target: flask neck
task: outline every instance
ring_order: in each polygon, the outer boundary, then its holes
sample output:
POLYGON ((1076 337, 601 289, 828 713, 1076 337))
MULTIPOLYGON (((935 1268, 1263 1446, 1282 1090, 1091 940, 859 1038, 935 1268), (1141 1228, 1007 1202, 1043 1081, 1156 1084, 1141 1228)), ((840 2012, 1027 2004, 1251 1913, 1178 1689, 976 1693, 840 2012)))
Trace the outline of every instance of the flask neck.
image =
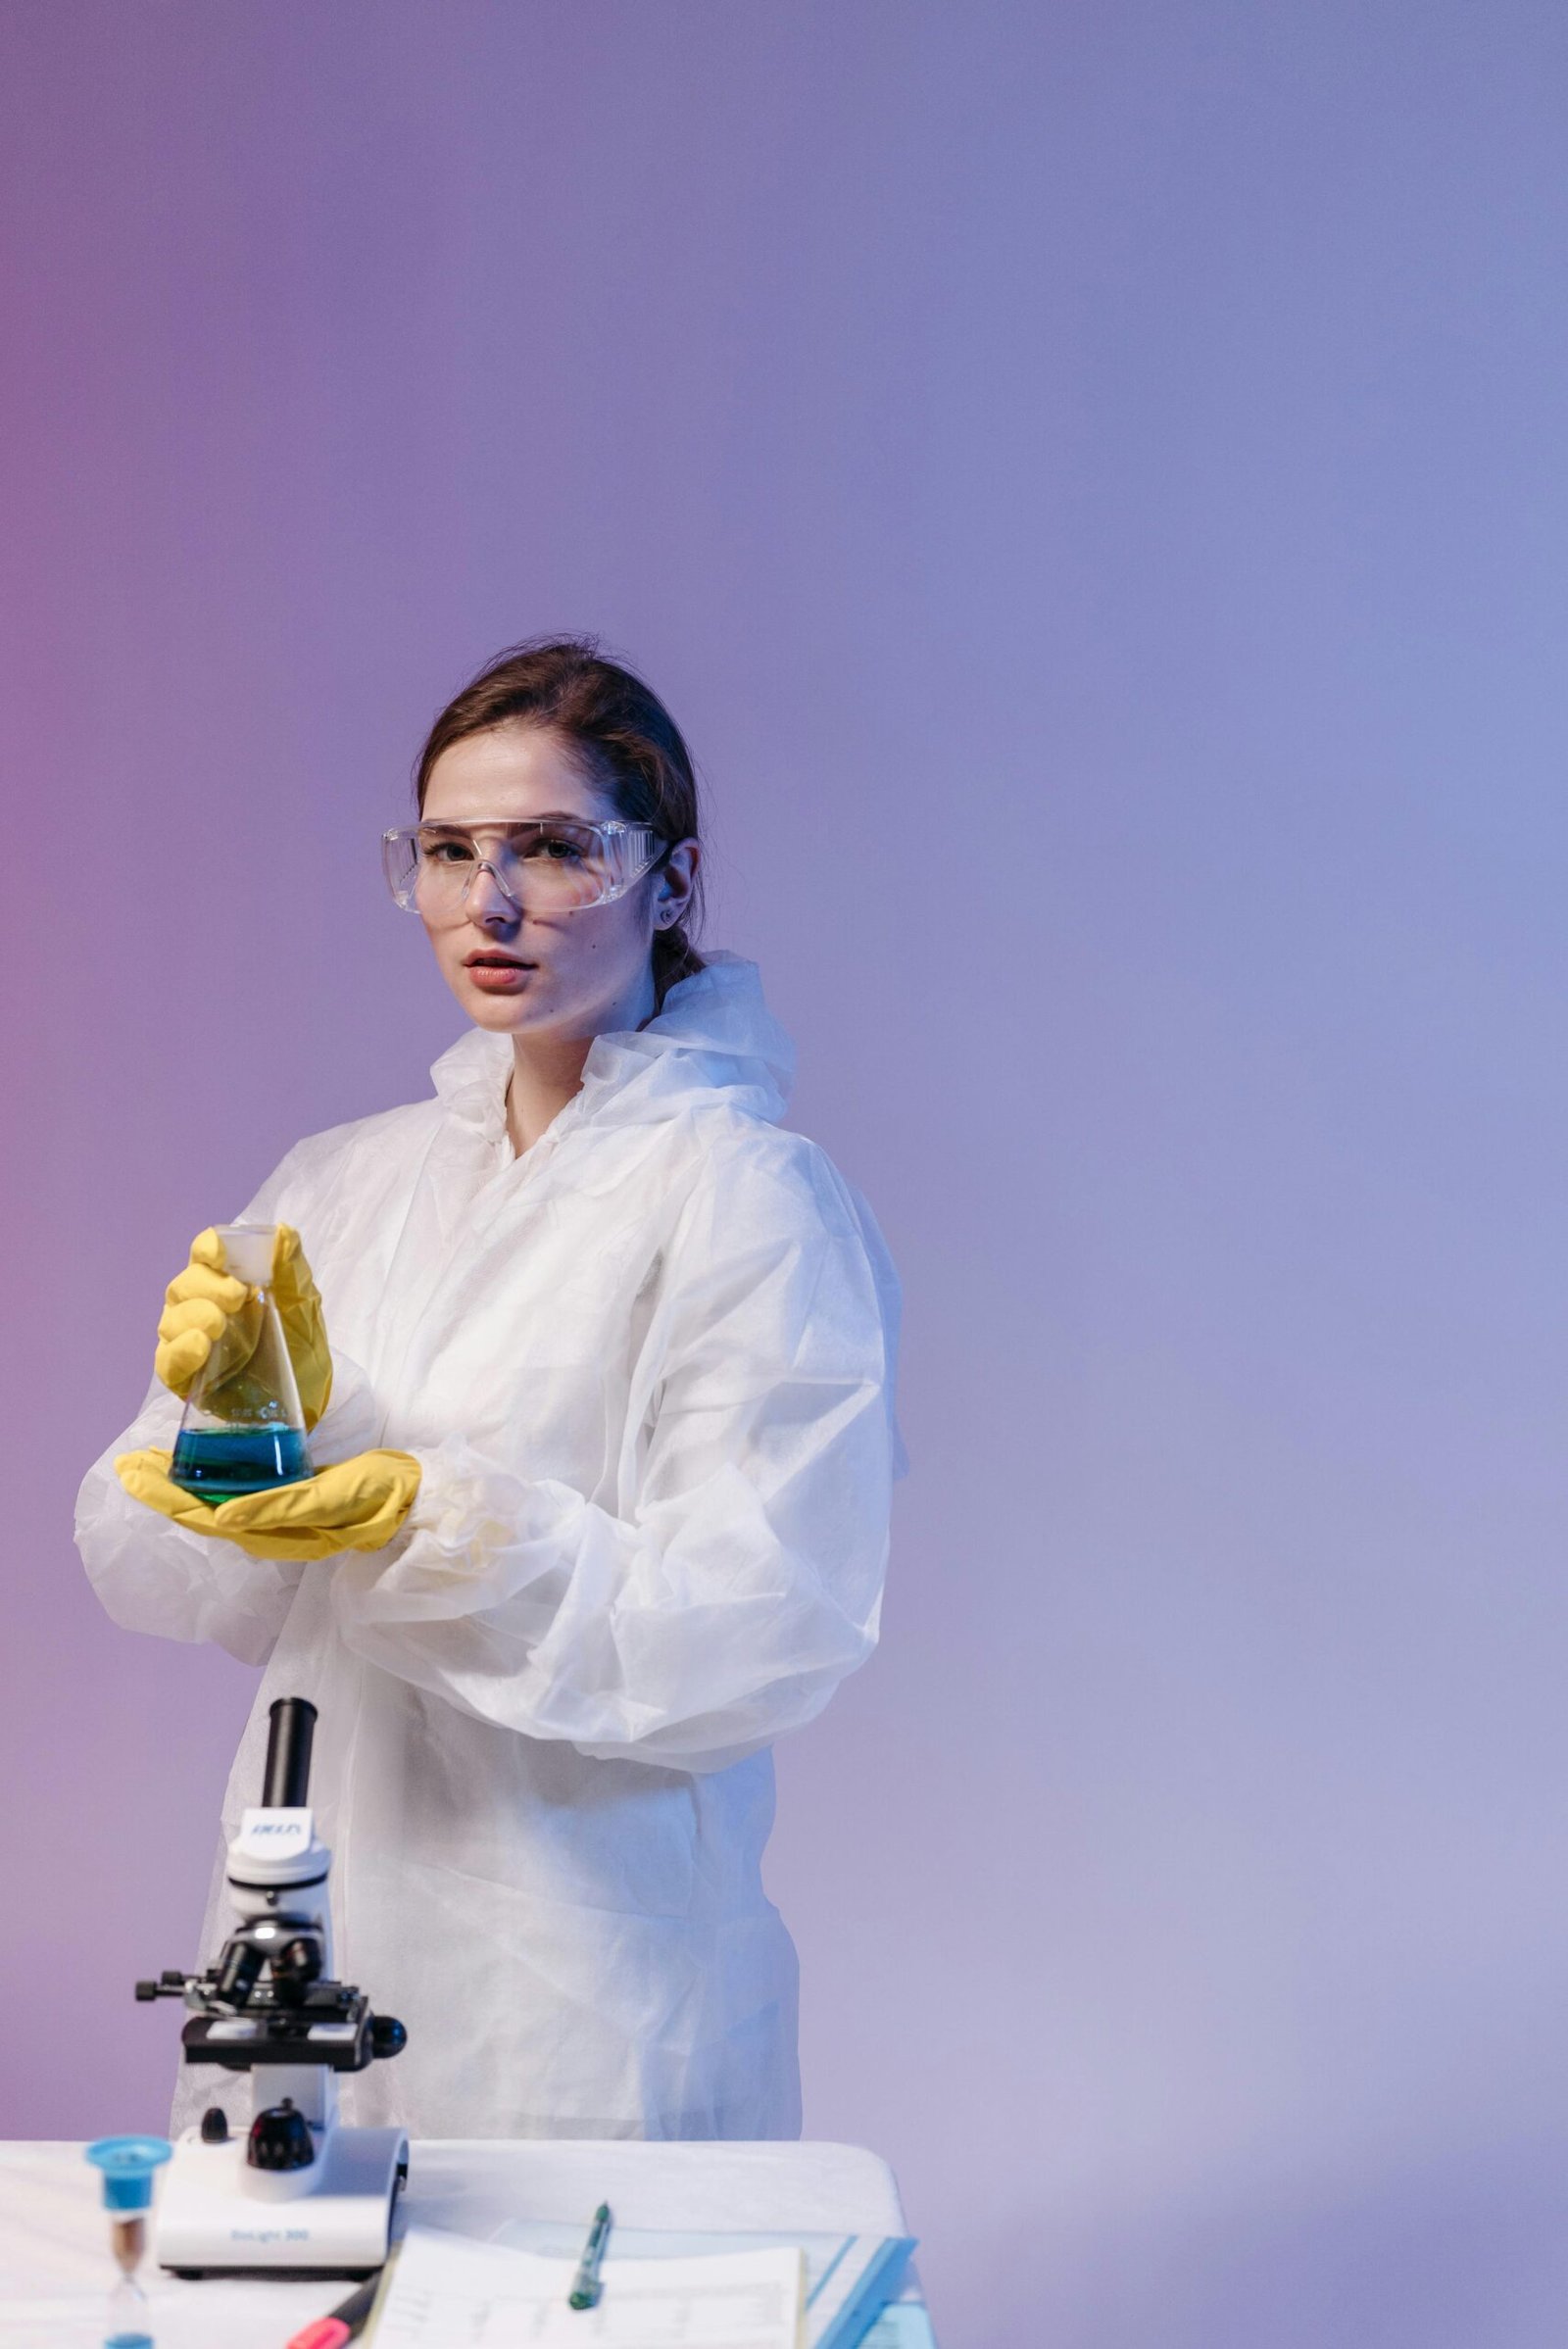
POLYGON ((230 1273, 251 1287, 268 1289, 270 1285, 276 1225, 240 1224, 217 1227, 223 1248, 225 1265, 230 1273))

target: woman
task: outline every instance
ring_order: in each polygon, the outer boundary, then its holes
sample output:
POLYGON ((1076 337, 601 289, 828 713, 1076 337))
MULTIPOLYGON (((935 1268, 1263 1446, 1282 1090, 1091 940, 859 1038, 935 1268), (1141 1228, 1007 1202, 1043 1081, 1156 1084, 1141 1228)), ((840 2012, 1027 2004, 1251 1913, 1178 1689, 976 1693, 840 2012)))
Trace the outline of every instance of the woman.
MULTIPOLYGON (((338 1970, 410 2028, 406 2053, 343 2081, 345 2118, 438 2136, 775 2137, 799 2133, 795 1951, 759 1873, 774 1806, 770 1740, 812 1718, 875 1642, 897 1439, 891 1408, 898 1289, 873 1222, 819 1149, 779 1127, 792 1056, 748 962, 697 954, 688 937, 701 857, 693 769, 679 731, 642 681, 574 640, 529 645, 491 663, 437 719, 416 769, 419 826, 386 836, 387 871, 473 1027, 434 1064, 435 1097, 312 1136, 293 1149, 238 1220, 280 1224, 277 1284, 318 1472, 307 1483, 209 1508, 167 1478, 180 1399, 214 1346, 235 1347, 244 1294, 209 1231, 169 1292, 152 1388, 139 1420, 88 1472, 77 1508, 77 1544, 109 1614, 129 1629, 217 1643, 266 1670, 229 1782, 224 1829, 256 1798, 270 1700, 298 1692, 319 1708, 312 1798, 331 1849, 338 1970)), ((248 2114, 246 2081, 203 2069, 181 2076, 176 2128, 217 2100, 248 2114)), ((226 1930, 219 1873, 203 1936, 205 1964, 226 1930)))

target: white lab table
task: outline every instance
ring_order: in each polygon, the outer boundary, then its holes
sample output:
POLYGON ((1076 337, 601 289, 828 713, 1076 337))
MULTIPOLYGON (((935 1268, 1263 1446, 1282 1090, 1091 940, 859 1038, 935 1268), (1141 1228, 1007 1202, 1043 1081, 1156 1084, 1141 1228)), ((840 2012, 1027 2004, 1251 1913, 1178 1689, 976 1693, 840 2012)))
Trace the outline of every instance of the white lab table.
MULTIPOLYGON (((619 2224, 629 2227, 883 2233, 906 2232, 897 2185, 888 2165, 863 2149, 834 2143, 416 2140, 412 2149, 403 2222, 487 2237, 518 2216, 585 2225, 600 2200, 609 2200, 619 2224)), ((97 2176, 77 2143, 0 2143, 0 2341, 9 2349, 98 2349, 112 2271, 97 2176)), ((184 2280, 165 2276, 150 2264, 142 2273, 159 2349, 277 2349, 310 2318, 326 2313, 353 2287, 339 2278, 313 2282, 184 2280)))

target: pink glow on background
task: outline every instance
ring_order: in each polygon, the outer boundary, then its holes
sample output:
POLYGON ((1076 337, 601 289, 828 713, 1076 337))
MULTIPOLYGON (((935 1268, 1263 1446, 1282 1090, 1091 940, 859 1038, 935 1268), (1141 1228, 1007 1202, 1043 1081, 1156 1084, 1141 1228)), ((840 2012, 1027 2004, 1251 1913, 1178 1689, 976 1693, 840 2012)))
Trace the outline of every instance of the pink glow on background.
POLYGON ((784 1747, 772 1884, 803 1948, 808 2132, 872 2144, 898 2167, 944 2338, 976 2349, 1515 2349, 1560 2339, 1568 2286, 1564 1219, 1565 20, 1546 5, 766 5, 338 0, 329 9, 51 0, 0 24, 8 1281, 4 2134, 77 2135, 161 2123, 175 2032, 129 1982, 191 1952, 220 1786, 252 1678, 220 1657, 119 1634, 83 1586, 69 1532, 75 1482, 141 1396, 161 1291, 199 1226, 233 1212, 297 1135, 416 1096, 459 1017, 375 869, 423 724, 472 664, 525 631, 595 627, 666 693, 711 782, 720 941, 756 954, 802 1053, 796 1117, 871 1196, 906 1277, 908 1449, 882 1654, 811 1733, 784 1747))

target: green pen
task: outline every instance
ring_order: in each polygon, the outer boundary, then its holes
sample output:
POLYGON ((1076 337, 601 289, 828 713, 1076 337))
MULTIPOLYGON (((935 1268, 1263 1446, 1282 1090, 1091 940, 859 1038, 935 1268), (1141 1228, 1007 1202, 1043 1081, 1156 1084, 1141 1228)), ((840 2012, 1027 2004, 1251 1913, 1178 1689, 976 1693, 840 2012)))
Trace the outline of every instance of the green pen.
POLYGON ((612 2212, 607 2202, 599 2206, 568 2296, 568 2306, 575 2311, 589 2310, 596 2306, 601 2296, 602 2286, 599 2274, 612 2222, 612 2212))

